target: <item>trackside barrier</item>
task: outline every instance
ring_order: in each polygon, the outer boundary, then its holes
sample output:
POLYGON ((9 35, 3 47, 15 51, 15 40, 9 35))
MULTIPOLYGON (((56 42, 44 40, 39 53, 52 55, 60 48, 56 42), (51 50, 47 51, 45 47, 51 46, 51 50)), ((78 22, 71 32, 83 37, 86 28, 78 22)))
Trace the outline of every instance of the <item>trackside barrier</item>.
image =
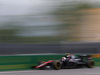
MULTIPOLYGON (((57 60, 61 59, 61 57, 65 56, 63 55, 59 55, 61 54, 57 55, 20 55, 6 56, 0 56, 0 71, 7 71, 11 70, 9 71, 14 70, 30 70, 31 68, 31 66, 36 65, 39 63, 37 62, 44 60, 44 61, 51 60, 55 60, 59 59, 57 60)), ((94 65, 99 66, 100 66, 100 57, 97 56, 99 55, 92 55, 94 60, 96 64, 94 65)))
POLYGON ((96 67, 97 66, 100 66, 100 54, 93 54, 92 56, 95 62, 96 67))
POLYGON ((50 60, 54 60, 61 59, 62 56, 65 56, 63 55, 14 55, 12 56, 0 56, 0 71, 4 71, 13 70, 27 70, 32 69, 30 67, 34 65, 37 65, 38 62, 44 60, 45 61, 50 60))

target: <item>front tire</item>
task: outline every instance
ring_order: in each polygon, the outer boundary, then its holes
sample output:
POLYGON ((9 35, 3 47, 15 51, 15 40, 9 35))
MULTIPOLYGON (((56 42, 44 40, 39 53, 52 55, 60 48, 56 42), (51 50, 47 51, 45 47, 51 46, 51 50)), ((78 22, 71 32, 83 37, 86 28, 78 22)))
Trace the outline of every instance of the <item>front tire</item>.
POLYGON ((57 70, 61 69, 61 65, 62 66, 60 61, 58 60, 57 60, 53 62, 53 68, 57 70))

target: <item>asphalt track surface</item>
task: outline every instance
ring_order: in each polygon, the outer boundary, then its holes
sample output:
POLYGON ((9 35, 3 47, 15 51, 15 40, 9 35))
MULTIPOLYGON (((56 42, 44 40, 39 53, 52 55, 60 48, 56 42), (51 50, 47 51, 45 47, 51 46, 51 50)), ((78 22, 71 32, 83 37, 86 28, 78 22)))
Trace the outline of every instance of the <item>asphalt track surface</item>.
POLYGON ((12 71, 4 72, 0 72, 0 75, 100 75, 100 67, 96 67, 91 69, 90 68, 86 68, 76 69, 68 69, 54 70, 34 70, 20 71, 12 71))

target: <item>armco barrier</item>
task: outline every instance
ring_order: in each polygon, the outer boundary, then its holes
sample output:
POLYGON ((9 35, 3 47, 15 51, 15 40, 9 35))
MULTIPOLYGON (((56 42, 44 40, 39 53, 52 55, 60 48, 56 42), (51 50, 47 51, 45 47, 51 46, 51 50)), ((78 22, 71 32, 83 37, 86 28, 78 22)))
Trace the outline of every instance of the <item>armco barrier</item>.
MULTIPOLYGON (((27 70, 32 69, 30 67, 34 65, 37 65, 38 62, 44 60, 45 61, 50 60, 54 60, 61 59, 61 57, 65 56, 63 55, 15 55, 11 56, 0 56, 0 71, 16 70, 27 70)), ((100 66, 100 58, 94 57, 97 55, 93 55, 93 58, 96 64, 96 66, 100 66)))

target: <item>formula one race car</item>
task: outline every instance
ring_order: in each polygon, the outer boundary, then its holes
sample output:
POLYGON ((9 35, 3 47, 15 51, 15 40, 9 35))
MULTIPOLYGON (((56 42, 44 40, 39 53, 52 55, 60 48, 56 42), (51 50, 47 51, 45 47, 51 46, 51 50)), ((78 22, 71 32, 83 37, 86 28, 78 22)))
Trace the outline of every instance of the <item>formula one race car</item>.
POLYGON ((71 68, 69 69, 75 68, 84 67, 93 68, 94 66, 94 62, 91 56, 89 55, 79 55, 77 56, 76 56, 73 58, 70 57, 66 59, 65 57, 61 57, 63 58, 60 60, 50 60, 46 62, 44 61, 40 61, 38 65, 36 66, 32 66, 32 68, 39 68, 41 70, 47 69, 47 68, 59 70, 60 69, 64 69, 71 68))

